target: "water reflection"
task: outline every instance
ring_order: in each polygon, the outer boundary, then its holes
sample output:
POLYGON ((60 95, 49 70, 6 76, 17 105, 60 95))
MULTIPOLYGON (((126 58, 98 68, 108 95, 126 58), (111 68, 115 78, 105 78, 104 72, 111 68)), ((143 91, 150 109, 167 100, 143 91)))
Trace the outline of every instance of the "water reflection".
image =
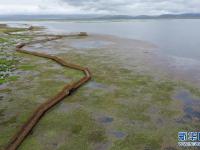
POLYGON ((184 105, 183 109, 185 114, 182 119, 183 122, 192 121, 192 120, 196 120, 200 121, 200 112, 198 108, 200 108, 200 98, 195 97, 187 90, 181 90, 177 91, 177 92, 175 96, 175 99, 180 100, 184 103, 184 105))

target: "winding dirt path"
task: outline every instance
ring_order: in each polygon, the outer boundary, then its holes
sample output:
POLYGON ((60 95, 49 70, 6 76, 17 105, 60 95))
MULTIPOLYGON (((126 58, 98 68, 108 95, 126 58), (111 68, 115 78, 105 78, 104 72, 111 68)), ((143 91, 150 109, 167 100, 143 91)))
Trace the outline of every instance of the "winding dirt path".
POLYGON ((60 58, 59 58, 55 56, 43 53, 33 52, 28 51, 23 49, 24 46, 33 44, 38 43, 50 41, 60 39, 64 37, 75 36, 83 36, 81 33, 77 35, 52 35, 52 37, 51 38, 47 38, 43 40, 39 40, 27 43, 22 43, 17 45, 16 48, 18 52, 32 55, 45 58, 50 59, 61 65, 65 67, 74 69, 83 72, 85 76, 76 82, 70 84, 65 86, 59 93, 39 106, 32 114, 30 117, 24 124, 21 128, 13 137, 10 141, 5 150, 16 150, 29 134, 34 127, 35 126, 36 126, 40 119, 44 116, 46 112, 54 106, 72 93, 85 83, 91 79, 91 74, 88 68, 82 67, 78 65, 69 63, 60 58))

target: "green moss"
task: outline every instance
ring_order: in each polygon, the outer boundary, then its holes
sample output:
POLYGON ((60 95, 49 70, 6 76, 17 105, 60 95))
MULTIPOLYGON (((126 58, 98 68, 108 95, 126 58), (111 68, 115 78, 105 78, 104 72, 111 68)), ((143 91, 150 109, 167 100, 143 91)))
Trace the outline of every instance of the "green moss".
POLYGON ((5 28, 0 28, 0 33, 5 33, 14 32, 25 31, 27 29, 23 28, 15 28, 7 27, 3 27, 5 28))
POLYGON ((113 147, 112 146, 111 150, 129 150, 146 149, 155 150, 159 150, 161 149, 161 145, 162 139, 160 136, 150 133, 146 132, 148 133, 137 133, 131 134, 125 138, 125 139, 121 141, 117 141, 113 147))
POLYGON ((0 79, 0 84, 6 83, 6 79, 0 79))
MULTIPOLYGON (((28 118, 32 115, 32 113, 36 108, 38 106, 33 107, 33 106, 31 108, 30 106, 28 110, 27 108, 20 111, 16 121, 17 121, 18 124, 22 124, 26 122, 28 118)), ((35 104, 31 104, 33 105, 35 104)))
POLYGON ((17 81, 19 77, 20 76, 10 76, 8 79, 8 81, 17 81))
POLYGON ((92 142, 96 143, 100 142, 105 141, 106 137, 105 134, 105 130, 101 129, 93 129, 93 131, 92 129, 88 135, 88 140, 92 142))
POLYGON ((11 137, 12 135, 13 137, 13 135, 16 131, 16 129, 14 129, 8 128, 10 129, 6 128, 4 127, 6 126, 1 126, 0 124, 0 133, 1 131, 0 138, 0 149, 4 149, 9 141, 11 137))
POLYGON ((4 43, 8 41, 9 40, 3 39, 5 38, 0 38, 0 43, 4 43))
POLYGON ((16 116, 14 116, 5 121, 1 123, 0 124, 3 125, 9 125, 15 123, 16 123, 16 118, 17 120, 16 116))
POLYGON ((81 132, 82 128, 83 127, 79 124, 74 124, 76 125, 73 125, 71 130, 73 134, 79 134, 81 132))
MULTIPOLYGON (((17 60, 22 60, 23 63, 24 59, 15 52, 14 48, 14 44, 15 44, 21 40, 25 40, 22 42, 28 41, 30 38, 26 36, 20 36, 22 37, 12 35, 4 34, 1 33, 4 32, 10 32, 25 31, 25 29, 14 28, 4 27, 0 27, 0 33, 4 36, 1 36, 0 41, 0 53, 1 57, 0 62, 0 84, 12 81, 0 90, 0 93, 2 93, 1 97, 3 96, 3 101, 1 98, 0 100, 0 104, 1 108, 0 110, 4 110, 6 111, 1 114, 0 121, 0 149, 1 149, 7 144, 11 137, 15 134, 18 129, 27 119, 30 115, 37 105, 34 104, 34 100, 36 99, 37 95, 35 96, 30 93, 26 95, 27 94, 24 94, 27 88, 32 89, 28 86, 25 86, 23 80, 18 80, 19 76, 12 76, 12 72, 15 68, 18 62, 17 60), (12 88, 14 88, 17 90, 12 90, 12 88), (12 115, 16 113, 16 116, 12 115), (11 89, 8 87, 11 86, 11 89)), ((25 77, 22 74, 23 78, 25 77)))
POLYGON ((3 114, 5 110, 4 109, 0 109, 0 118, 3 116, 5 115, 3 114))
POLYGON ((5 89, 0 89, 0 92, 3 93, 7 93, 11 92, 11 89, 7 88, 3 88, 5 89))
POLYGON ((45 146, 49 139, 50 141, 54 139, 54 143, 60 145, 59 149, 63 149, 67 150, 74 149, 82 149, 84 146, 86 150, 92 148, 93 144, 93 143, 97 143, 102 142, 106 140, 105 131, 103 128, 96 124, 89 113, 81 109, 77 109, 72 111, 69 113, 60 113, 56 111, 57 109, 50 111, 46 116, 44 116, 39 124, 36 128, 35 133, 26 140, 29 144, 29 140, 36 139, 45 136, 44 146, 45 146), (67 140, 62 143, 62 138, 67 138, 67 140))
POLYGON ((183 87, 188 90, 194 95, 198 97, 200 97, 200 89, 198 87, 192 86, 188 84, 181 82, 183 83, 179 83, 179 86, 180 88, 183 87))
POLYGON ((0 84, 2 84, 6 82, 8 77, 9 77, 11 70, 14 68, 15 60, 13 60, 1 59, 0 62, 0 84))
POLYGON ((180 114, 180 111, 174 110, 168 110, 165 108, 166 109, 162 109, 160 112, 160 114, 164 116, 165 117, 169 117, 170 118, 176 116, 180 114))
POLYGON ((22 65, 18 67, 19 69, 27 71, 29 70, 33 70, 37 67, 33 65, 22 65))
POLYGON ((124 106, 119 108, 120 111, 117 112, 118 116, 129 119, 130 120, 136 120, 143 121, 147 122, 145 121, 150 121, 150 117, 147 112, 147 111, 149 107, 149 105, 142 103, 143 104, 138 103, 134 103, 128 102, 130 103, 126 102, 129 103, 125 105, 121 105, 124 106))
POLYGON ((66 68, 63 70, 63 73, 66 77, 73 78, 73 80, 76 80, 82 78, 84 74, 82 73, 84 72, 74 70, 69 68, 70 69, 66 68))
POLYGON ((14 61, 13 60, 1 59, 0 60, 0 65, 4 65, 8 66, 12 65, 14 61))
POLYGON ((38 87, 40 87, 40 89, 36 89, 32 92, 36 95, 43 95, 44 98, 45 96, 47 100, 51 97, 56 95, 59 91, 61 91, 65 83, 62 81, 56 81, 52 79, 53 80, 47 80, 43 78, 40 80, 39 81, 38 87), (52 88, 49 88, 50 87, 52 88))
POLYGON ((20 150, 44 150, 43 146, 40 144, 38 140, 33 138, 29 138, 29 140, 24 141, 22 146, 20 146, 20 150))
POLYGON ((169 102, 173 102, 172 101, 171 95, 175 88, 175 85, 171 82, 165 81, 167 82, 160 82, 159 84, 159 82, 155 84, 152 88, 152 101, 155 102, 156 102, 163 105, 163 104, 167 105, 171 103, 169 102))

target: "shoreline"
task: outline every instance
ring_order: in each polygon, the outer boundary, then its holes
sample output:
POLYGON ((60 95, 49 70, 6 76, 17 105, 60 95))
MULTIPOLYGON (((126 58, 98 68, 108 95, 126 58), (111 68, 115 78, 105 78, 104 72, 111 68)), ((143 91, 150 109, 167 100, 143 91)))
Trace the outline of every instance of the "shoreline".
MULTIPOLYGON (((33 150, 48 149, 80 149, 84 146, 87 149, 121 149, 125 148, 138 149, 142 149, 147 146, 152 149, 157 150, 164 150, 168 148, 180 149, 177 145, 177 133, 187 127, 195 131, 198 129, 200 120, 199 111, 200 90, 188 85, 182 83, 178 83, 164 76, 162 70, 157 74, 158 69, 154 63, 157 62, 157 52, 153 47, 146 43, 132 40, 122 39, 110 36, 94 35, 89 35, 88 37, 74 38, 68 38, 26 47, 26 50, 44 52, 58 56, 67 61, 76 63, 90 68, 93 75, 91 82, 80 88, 78 92, 62 102, 47 113, 33 132, 25 141, 19 149, 30 149, 32 144, 36 145, 33 150), (141 137, 144 141, 137 138, 141 137), (188 105, 188 101, 192 102, 188 105), (188 109, 193 111, 187 111, 188 109)), ((0 90, 2 97, 0 103, 0 140, 0 147, 7 143, 8 137, 12 136, 21 124, 25 122, 35 108, 60 90, 63 86, 63 81, 70 82, 80 78, 81 74, 69 69, 62 72, 62 67, 46 60, 22 54, 15 54, 12 50, 12 46, 8 46, 5 51, 15 55, 18 59, 16 70, 18 78, 12 81, 8 81, 6 86, 0 90)), ((30 39, 24 36, 20 37, 5 35, 8 41, 16 40, 27 41, 35 40, 43 38, 35 36, 33 31, 30 39)))
MULTIPOLYGON (((143 55, 149 55, 146 53, 149 53, 150 55, 154 55, 154 57, 150 56, 147 56, 149 60, 150 61, 145 63, 153 70, 158 70, 158 73, 160 73, 169 78, 176 80, 183 80, 189 83, 193 84, 198 87, 200 87, 200 79, 199 81, 198 77, 200 74, 200 66, 200 62, 195 59, 191 58, 186 58, 173 55, 170 55, 165 53, 157 46, 145 41, 132 39, 128 39, 123 37, 114 36, 114 35, 94 34, 92 33, 94 39, 95 39, 95 35, 100 39, 100 37, 102 41, 106 41, 106 40, 110 41, 115 40, 115 42, 121 42, 121 45, 128 44, 130 44, 129 50, 127 53, 131 52, 131 48, 136 49, 135 44, 137 48, 138 44, 139 46, 143 47, 143 45, 146 45, 145 50, 141 50, 146 54, 143 55), (152 65, 148 64, 152 62, 152 65), (154 49, 154 52, 151 50, 154 49)), ((51 28, 49 29, 45 29, 43 32, 51 31, 53 33, 63 33, 60 31, 55 30, 51 28)), ((118 52, 122 57, 126 57, 122 55, 126 55, 128 54, 124 54, 119 51, 118 52)), ((132 63, 130 62, 125 62, 124 61, 125 65, 132 63)), ((144 57, 142 56, 143 61, 146 61, 144 57)), ((130 54, 134 57, 132 58, 135 59, 134 54, 130 54)), ((139 54, 137 51, 137 55, 141 55, 143 54, 139 54)), ((121 49, 122 49, 123 52, 123 46, 121 49)), ((28 26, 28 24, 25 25, 28 26)), ((120 46, 119 43, 118 46, 120 46)), ((108 47, 109 49, 109 44, 108 47)))

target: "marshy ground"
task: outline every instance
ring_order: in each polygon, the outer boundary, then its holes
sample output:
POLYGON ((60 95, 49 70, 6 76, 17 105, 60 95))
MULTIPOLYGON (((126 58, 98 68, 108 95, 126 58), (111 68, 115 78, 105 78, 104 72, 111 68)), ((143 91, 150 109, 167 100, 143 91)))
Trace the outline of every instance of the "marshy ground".
MULTIPOLYGON (((91 70, 93 77, 92 81, 82 87, 76 92, 49 111, 41 120, 21 146, 19 150, 128 150, 176 150, 180 149, 177 145, 177 133, 181 131, 197 131, 200 127, 200 92, 199 87, 179 80, 171 79, 167 72, 154 66, 156 54, 154 50, 154 45, 149 44, 141 41, 122 39, 116 37, 99 35, 90 35, 87 37, 73 37, 25 47, 26 50, 43 52, 59 56, 67 61, 86 66, 91 70)), ((82 75, 80 72, 64 68, 49 60, 28 55, 17 53, 14 48, 16 43, 38 39, 34 32, 27 31, 26 29, 4 27, 0 27, 0 70, 0 149, 4 146, 30 115, 34 109, 46 100, 54 95, 67 83, 78 80, 82 75), (22 36, 4 34, 9 30, 16 31, 21 31, 22 36)))

